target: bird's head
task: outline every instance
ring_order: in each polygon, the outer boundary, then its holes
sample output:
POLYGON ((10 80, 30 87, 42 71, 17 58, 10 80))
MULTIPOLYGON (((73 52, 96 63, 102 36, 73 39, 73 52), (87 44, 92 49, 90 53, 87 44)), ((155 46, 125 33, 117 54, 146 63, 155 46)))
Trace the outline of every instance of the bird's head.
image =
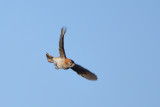
POLYGON ((65 61, 65 65, 66 63, 69 67, 73 67, 75 65, 74 61, 70 59, 66 59, 65 61))

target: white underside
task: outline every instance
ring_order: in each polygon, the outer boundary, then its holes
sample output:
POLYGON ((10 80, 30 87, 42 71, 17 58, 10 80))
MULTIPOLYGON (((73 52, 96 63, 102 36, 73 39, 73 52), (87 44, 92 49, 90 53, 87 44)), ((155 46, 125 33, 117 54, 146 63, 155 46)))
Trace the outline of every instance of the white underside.
POLYGON ((66 68, 65 63, 65 59, 64 58, 54 57, 53 60, 55 65, 59 68, 65 69, 66 68))

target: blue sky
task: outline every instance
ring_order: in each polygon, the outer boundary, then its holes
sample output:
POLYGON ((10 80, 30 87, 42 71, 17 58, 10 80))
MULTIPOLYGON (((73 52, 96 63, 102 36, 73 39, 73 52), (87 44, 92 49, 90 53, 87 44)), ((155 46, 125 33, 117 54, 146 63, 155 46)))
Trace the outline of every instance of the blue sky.
POLYGON ((0 60, 0 107, 160 107, 160 53, 160 0, 113 0, 80 0, 78 1, 72 0, 8 0, 0 0, 0 47, 1 51, 0 60), (67 57, 72 59, 77 63, 96 73, 99 79, 95 82, 84 79, 71 70, 56 70, 53 64, 48 63, 45 55, 47 51, 54 56, 59 56, 58 47, 61 26, 67 27, 67 32, 65 36, 65 48, 67 57))

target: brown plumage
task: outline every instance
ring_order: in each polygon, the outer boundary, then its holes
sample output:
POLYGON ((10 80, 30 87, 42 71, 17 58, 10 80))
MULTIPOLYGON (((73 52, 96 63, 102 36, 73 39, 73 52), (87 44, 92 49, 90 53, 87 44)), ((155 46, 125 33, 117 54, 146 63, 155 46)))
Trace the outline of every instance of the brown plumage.
POLYGON ((97 80, 97 76, 88 70, 77 64, 74 64, 76 65, 71 68, 71 69, 75 71, 76 72, 78 73, 76 74, 82 75, 80 76, 84 77, 89 80, 97 80))
POLYGON ((61 31, 61 33, 59 43, 59 53, 61 58, 66 58, 64 47, 64 36, 66 32, 66 29, 62 28, 61 31))
POLYGON ((68 69, 70 68, 74 71, 78 73, 76 74, 78 74, 85 78, 89 80, 97 80, 97 76, 93 73, 88 70, 77 64, 75 64, 73 60, 67 58, 65 53, 64 46, 64 36, 66 32, 66 29, 62 28, 61 31, 61 33, 59 43, 59 51, 60 57, 54 57, 50 55, 47 53, 46 55, 48 62, 53 63, 55 64, 56 68, 57 69, 61 68, 62 69, 68 69))

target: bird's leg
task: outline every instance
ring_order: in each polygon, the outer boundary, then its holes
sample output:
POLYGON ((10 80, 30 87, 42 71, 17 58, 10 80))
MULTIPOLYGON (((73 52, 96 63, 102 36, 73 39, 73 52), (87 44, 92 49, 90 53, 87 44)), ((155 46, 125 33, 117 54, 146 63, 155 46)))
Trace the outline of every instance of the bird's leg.
POLYGON ((53 64, 56 66, 55 69, 59 69, 59 67, 58 67, 56 62, 53 64))
POLYGON ((59 69, 60 68, 56 66, 55 69, 59 69))

